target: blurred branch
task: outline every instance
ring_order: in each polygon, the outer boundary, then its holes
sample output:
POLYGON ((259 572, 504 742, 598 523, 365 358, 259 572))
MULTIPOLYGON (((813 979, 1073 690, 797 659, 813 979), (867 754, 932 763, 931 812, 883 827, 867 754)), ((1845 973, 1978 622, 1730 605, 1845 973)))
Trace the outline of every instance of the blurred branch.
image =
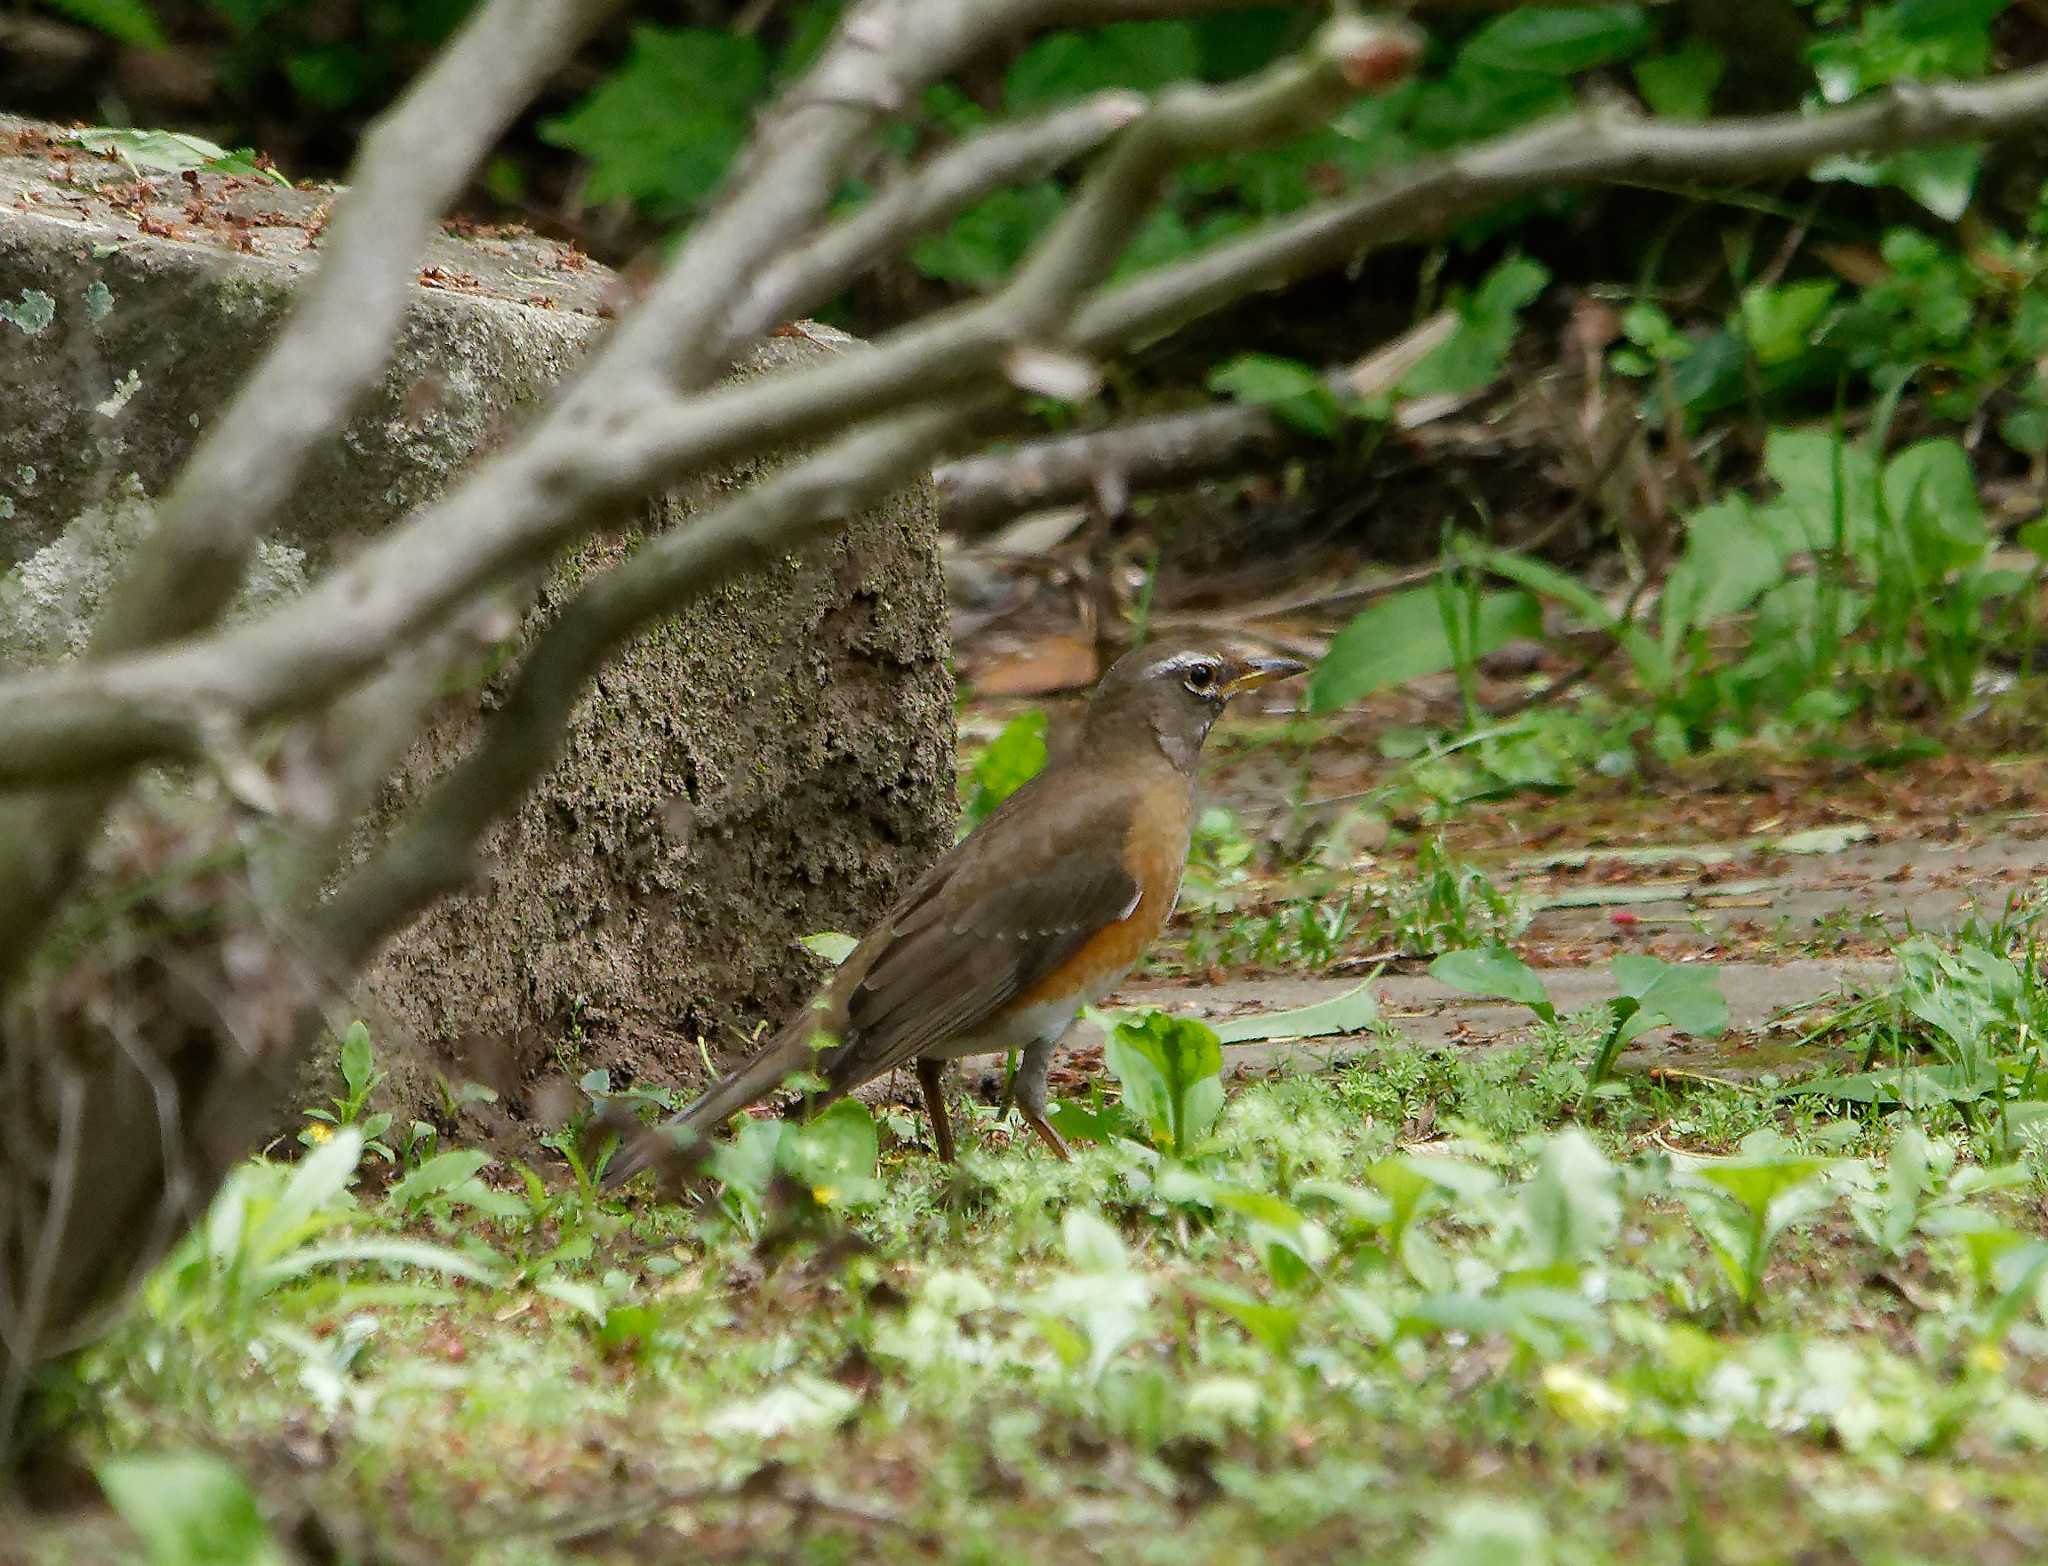
MULTIPOLYGON (((157 527, 137 551, 96 627, 90 656, 105 659, 201 630, 215 620, 238 592, 250 552, 312 457, 379 375, 412 291, 414 267, 438 218, 515 116, 619 0, 491 0, 364 136, 323 245, 323 262, 275 341, 197 446, 157 510, 157 527)), ((82 847, 97 828, 119 778, 41 798, 0 801, 0 990, 27 958, 77 872, 82 847)))
MULTIPOLYGON (((1075 501, 1106 491, 1121 493, 1173 487, 1202 479, 1243 473, 1281 456, 1328 445, 1287 425, 1262 406, 1218 403, 1207 407, 1121 422, 1104 429, 1030 443, 945 464, 935 472, 943 525, 972 533, 1023 511, 1075 501)), ((1439 314, 1356 364, 1329 372, 1324 384, 1341 405, 1390 393, 1410 370, 1451 335, 1458 321, 1448 312, 1439 314)))
MULTIPOLYGON (((874 348, 813 369, 686 399, 592 373, 575 417, 565 411, 294 604, 245 626, 157 654, 0 680, 0 783, 71 780, 162 754, 203 754, 210 730, 307 706, 343 688, 491 580, 540 557, 604 511, 657 484, 743 452, 816 434, 917 400, 989 385, 1014 346, 1045 340, 1101 355, 1152 339, 1260 288, 1276 288, 1371 249, 1424 235, 1505 198, 1554 185, 1640 178, 1744 179, 1801 169, 1845 151, 1887 153, 1948 140, 1994 137, 2048 117, 2048 66, 1977 84, 1898 85, 1868 102, 1812 116, 1777 115, 1702 124, 1661 121, 1606 108, 1561 118, 1401 172, 1348 199, 1331 202, 1099 294, 1064 329, 1051 269, 1069 283, 1101 271, 1111 230, 1096 230, 1108 185, 1073 205, 1056 237, 1084 222, 1085 258, 1052 244, 999 295, 902 331, 874 348)), ((1158 173, 1147 154, 1143 171, 1126 161, 1113 201, 1148 192, 1158 173)))
POLYGON ((657 617, 677 612, 745 565, 770 561, 916 477, 962 421, 962 409, 949 407, 908 412, 858 430, 675 531, 652 540, 573 599, 536 642, 482 743, 436 789, 393 838, 314 915, 315 926, 338 963, 349 968, 368 958, 381 941, 436 899, 463 887, 476 872, 476 843, 501 814, 514 807, 555 762, 582 690, 622 642, 657 617))
MULTIPOLYGON (((1002 291, 826 364, 679 399, 652 376, 623 374, 602 359, 526 439, 476 469, 464 483, 279 610, 211 638, 117 664, 66 667, 0 683, 0 782, 75 779, 158 755, 203 756, 237 726, 309 706, 348 686, 489 584, 539 561, 583 528, 654 487, 716 463, 824 433, 934 396, 1000 385, 1016 350, 1061 342, 1078 302, 1112 267, 1177 160, 1285 136, 1350 96, 1359 57, 1378 63, 1395 35, 1357 23, 1334 23, 1315 53, 1232 88, 1172 90, 1128 130, 1043 243, 1002 291)), ((636 337, 653 299, 619 333, 636 337)))

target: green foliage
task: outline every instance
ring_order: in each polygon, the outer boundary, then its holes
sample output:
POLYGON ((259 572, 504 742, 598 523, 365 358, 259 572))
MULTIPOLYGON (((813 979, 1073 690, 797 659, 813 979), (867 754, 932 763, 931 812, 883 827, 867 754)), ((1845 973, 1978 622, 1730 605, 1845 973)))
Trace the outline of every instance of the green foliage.
POLYGON ((338 1062, 344 1093, 329 1100, 332 1108, 310 1108, 305 1112, 309 1123, 297 1136, 301 1145, 312 1147, 328 1142, 334 1128, 352 1128, 360 1131, 368 1150, 391 1162, 397 1157, 384 1138, 394 1118, 387 1111, 370 1112, 368 1107, 371 1096, 387 1075, 375 1067, 373 1044, 366 1024, 359 1019, 352 1023, 341 1040, 338 1062))
POLYGON ((153 6, 146 0, 41 0, 48 8, 96 30, 119 42, 144 49, 161 49, 165 41, 161 26, 153 6))
POLYGON ((1331 711, 1380 690, 1470 663, 1513 640, 1542 635, 1540 607, 1531 595, 1521 592, 1489 593, 1472 605, 1469 616, 1447 611, 1437 590, 1425 586, 1393 595, 1374 603, 1343 628, 1309 678, 1309 700, 1312 711, 1331 711))
POLYGON ((1117 1023, 1105 1048, 1105 1064, 1121 1085, 1125 1108, 1149 1129, 1154 1146, 1184 1156, 1210 1134, 1222 1112, 1223 1101, 1221 1044, 1215 1031, 1201 1022, 1152 1011, 1141 1019, 1117 1023))
POLYGON ((287 1557, 274 1540, 245 1481, 218 1455, 194 1452, 132 1455, 103 1460, 94 1473, 110 1504, 140 1539, 148 1566, 284 1566, 287 1557))
POLYGON ((622 67, 568 113, 543 124, 542 136, 591 160, 587 197, 594 201, 628 200, 671 218, 688 212, 715 188, 750 127, 752 110, 768 82, 768 63, 756 39, 705 28, 663 28, 647 25, 634 28, 631 46, 622 67))
POLYGON ((1403 378, 1400 390, 1406 397, 1464 393, 1491 384, 1502 372, 1519 326, 1522 311, 1540 295, 1551 277, 1546 267, 1526 257, 1512 256, 1495 266, 1470 295, 1454 290, 1447 303, 1459 317, 1454 333, 1403 378))
POLYGON ((1030 710, 1014 716, 974 763, 970 771, 962 813, 962 830, 971 830, 1041 770, 1046 760, 1046 716, 1042 711, 1030 710))
POLYGON ((1784 1152, 1774 1134, 1762 1133, 1746 1142, 1742 1157, 1702 1163, 1688 1170, 1678 1192, 1711 1251, 1740 1307, 1753 1311, 1761 1292, 1773 1245, 1790 1227, 1834 1204, 1837 1195, 1827 1178, 1836 1166, 1828 1159, 1784 1152))
POLYGON ((1241 403, 1268 408, 1276 418, 1299 431, 1325 439, 1335 439, 1346 417, 1345 410, 1322 376, 1306 364, 1262 354, 1242 354, 1213 369, 1206 380, 1209 389, 1241 403))
MULTIPOLYGON (((1587 1071, 1582 1104, 1605 1085, 1620 1051, 1635 1038, 1657 1026, 1700 1037, 1713 1037, 1725 1030, 1729 1013, 1712 965, 1671 963, 1652 956, 1626 953, 1614 958, 1610 969, 1619 993, 1605 1005, 1607 1019, 1587 1071)), ((1432 964, 1431 975, 1467 993, 1504 998, 1528 1006, 1543 1023, 1555 1025, 1559 1015, 1541 978, 1510 950, 1500 945, 1447 953, 1432 964)))
POLYGON ((67 133, 67 140, 88 150, 115 154, 141 175, 194 171, 264 178, 288 187, 291 182, 247 148, 228 150, 200 137, 186 133, 161 130, 98 127, 67 133))

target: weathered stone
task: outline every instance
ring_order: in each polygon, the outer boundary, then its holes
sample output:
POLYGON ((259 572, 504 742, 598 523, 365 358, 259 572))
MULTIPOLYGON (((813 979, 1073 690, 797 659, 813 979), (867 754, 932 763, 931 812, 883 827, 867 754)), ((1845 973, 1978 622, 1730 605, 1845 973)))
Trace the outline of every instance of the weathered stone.
MULTIPOLYGON (((715 1057, 799 998, 818 970, 794 938, 866 920, 950 837, 952 712, 940 569, 928 489, 921 486, 862 517, 842 535, 727 586, 627 649, 585 698, 563 763, 486 848, 497 866, 485 887, 440 907, 398 941, 370 976, 366 1004, 412 1108, 476 1071, 480 1039, 510 1097, 560 1066, 674 1080, 701 1073, 700 1037, 715 1057)), ((142 178, 118 161, 68 147, 48 128, 0 118, 0 541, 0 666, 73 652, 120 552, 148 522, 146 496, 160 492, 256 356, 314 261, 327 193, 205 173, 142 178)), ((442 234, 431 248, 388 375, 315 469, 265 551, 250 594, 269 602, 438 491, 482 449, 503 438, 599 333, 615 279, 569 247, 521 233, 442 234)), ((395 819, 487 724, 507 674, 447 701, 378 806, 380 822, 395 819)), ((557 564, 533 622, 634 545, 624 527, 587 541, 557 564)), ((809 328, 772 339, 740 373, 757 375, 850 349, 842 334, 809 328)), ((740 480, 726 473, 662 498, 648 526, 678 527, 740 480)))

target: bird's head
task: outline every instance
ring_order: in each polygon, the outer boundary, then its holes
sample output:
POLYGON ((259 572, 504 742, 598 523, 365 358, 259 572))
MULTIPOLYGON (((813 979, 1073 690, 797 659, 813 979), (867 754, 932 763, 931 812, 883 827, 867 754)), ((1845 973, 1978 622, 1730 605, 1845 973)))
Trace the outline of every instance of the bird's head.
POLYGON ((1150 642, 1124 655, 1103 675, 1090 700, 1086 730, 1091 741, 1127 744, 1135 733, 1148 733, 1171 762, 1185 770, 1191 770, 1213 723, 1233 696, 1305 672, 1306 665, 1288 658, 1244 655, 1213 639, 1193 638, 1150 642))

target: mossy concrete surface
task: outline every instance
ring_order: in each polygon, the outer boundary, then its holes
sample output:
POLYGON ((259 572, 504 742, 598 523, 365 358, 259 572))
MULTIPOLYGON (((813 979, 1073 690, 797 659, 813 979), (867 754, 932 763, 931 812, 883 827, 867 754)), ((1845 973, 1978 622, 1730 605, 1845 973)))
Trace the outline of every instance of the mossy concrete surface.
MULTIPOLYGON (((439 1080, 489 1079, 512 1116, 561 1069, 686 1081, 799 998, 818 970, 797 936, 860 926, 951 838, 953 697, 930 491, 922 485, 861 517, 841 535, 729 585, 628 648, 586 696, 562 763, 487 846, 487 883, 436 910, 391 946, 360 997, 406 1108, 441 1102, 439 1080)), ((0 116, 0 403, 0 627, 0 667, 74 652, 105 584, 200 432, 218 415, 315 264, 332 191, 291 189, 255 176, 152 174, 69 144, 61 130, 0 116)), ((620 281, 571 247, 518 232, 473 229, 436 236, 385 378, 315 467, 252 575, 251 604, 286 596, 352 546, 440 492, 479 452, 502 440, 603 329, 620 281)), ((728 472, 664 497, 643 517, 586 542, 556 565, 528 625, 538 626, 581 580, 628 553, 643 530, 678 527, 747 476, 728 472)), ((510 675, 449 697, 378 806, 379 826, 393 820, 476 738, 510 675)), ((858 346, 825 328, 773 337, 740 373, 769 373, 858 346)))

